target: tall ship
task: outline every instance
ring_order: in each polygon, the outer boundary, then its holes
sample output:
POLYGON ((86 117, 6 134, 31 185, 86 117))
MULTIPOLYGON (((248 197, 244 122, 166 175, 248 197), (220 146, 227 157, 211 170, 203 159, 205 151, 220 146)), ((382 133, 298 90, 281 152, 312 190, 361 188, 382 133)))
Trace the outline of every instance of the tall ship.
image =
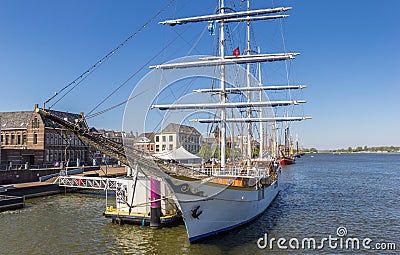
MULTIPOLYGON (((287 18, 292 7, 278 7, 259 9, 252 9, 249 1, 239 1, 238 5, 227 5, 224 0, 219 0, 216 12, 212 14, 161 21, 160 24, 172 26, 204 23, 210 35, 216 38, 216 55, 186 56, 161 64, 151 66, 151 71, 137 83, 130 96, 131 100, 126 105, 123 124, 124 131, 136 130, 140 132, 159 131, 170 123, 178 123, 181 127, 192 126, 202 134, 202 141, 198 141, 189 135, 175 136, 160 136, 160 140, 156 142, 156 152, 168 152, 168 141, 176 139, 180 145, 185 144, 196 152, 196 145, 200 144, 197 153, 203 160, 199 164, 186 164, 173 160, 169 160, 135 149, 134 145, 126 143, 122 146, 106 140, 78 127, 75 123, 69 123, 52 115, 44 109, 37 109, 38 113, 59 123, 93 146, 126 164, 147 178, 151 197, 150 226, 158 226, 162 216, 161 203, 172 200, 182 215, 186 228, 189 241, 193 242, 232 229, 249 222, 264 212, 277 196, 280 190, 279 137, 278 126, 282 123, 309 119, 311 117, 278 115, 280 108, 295 106, 306 102, 305 100, 283 99, 270 100, 269 93, 302 89, 306 86, 287 83, 282 85, 277 84, 267 85, 262 80, 269 77, 263 74, 263 65, 272 65, 276 62, 285 62, 293 60, 299 53, 288 52, 270 53, 260 53, 269 45, 252 43, 253 23, 266 23, 287 18), (232 33, 236 28, 241 34, 238 40, 232 39, 232 33)), ((127 201, 133 200, 134 189, 126 189, 126 199, 117 200, 117 208, 126 208, 127 201)), ((133 188, 138 179, 126 177, 119 185, 133 188)))
MULTIPOLYGON (((227 6, 224 0, 220 0, 214 14, 174 19, 158 22, 163 25, 174 26, 177 31, 193 24, 202 23, 208 28, 208 32, 216 37, 216 48, 214 56, 187 56, 164 63, 150 66, 153 70, 137 84, 131 96, 141 95, 143 101, 133 100, 127 104, 124 117, 124 129, 129 130, 139 118, 144 120, 142 133, 148 129, 153 130, 172 122, 193 126, 212 141, 210 147, 214 148, 210 163, 197 166, 182 166, 155 159, 154 164, 141 167, 147 175, 157 177, 168 184, 182 213, 190 242, 229 230, 249 222, 266 210, 280 191, 280 175, 279 154, 271 149, 279 142, 277 128, 279 124, 310 119, 302 116, 296 117, 275 114, 286 108, 307 102, 290 98, 269 100, 269 92, 273 92, 302 89, 306 86, 289 84, 279 85, 275 84, 269 85, 263 84, 263 78, 268 78, 262 71, 264 65, 293 60, 299 54, 294 52, 262 53, 266 45, 253 43, 253 22, 260 23, 288 18, 291 7, 277 7, 261 9, 251 9, 250 0, 227 6), (242 39, 235 40, 236 33, 242 33, 242 39)), ((187 142, 188 138, 182 137, 180 143, 187 142)), ((208 145, 203 142, 202 149, 208 145)), ((161 141, 159 150, 164 146, 161 141)), ((127 156, 131 154, 128 148, 127 156)), ((206 160, 205 155, 200 154, 206 160)))

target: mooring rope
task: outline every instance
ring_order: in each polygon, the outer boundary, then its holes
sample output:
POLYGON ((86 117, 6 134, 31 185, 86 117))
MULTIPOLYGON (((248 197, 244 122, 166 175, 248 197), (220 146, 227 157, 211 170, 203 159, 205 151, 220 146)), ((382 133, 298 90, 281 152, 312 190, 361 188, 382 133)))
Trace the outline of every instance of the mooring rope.
POLYGON ((113 55, 126 45, 128 42, 141 32, 149 25, 155 21, 158 16, 159 16, 173 4, 177 0, 172 0, 154 16, 144 24, 136 31, 121 43, 93 65, 90 67, 78 77, 67 85, 57 92, 51 97, 46 101, 44 103, 44 107, 46 110, 46 104, 50 102, 68 88, 72 86, 69 90, 62 95, 58 100, 51 105, 48 109, 50 109, 54 106, 68 94, 76 87, 80 84, 91 74, 100 66, 105 62, 113 55))

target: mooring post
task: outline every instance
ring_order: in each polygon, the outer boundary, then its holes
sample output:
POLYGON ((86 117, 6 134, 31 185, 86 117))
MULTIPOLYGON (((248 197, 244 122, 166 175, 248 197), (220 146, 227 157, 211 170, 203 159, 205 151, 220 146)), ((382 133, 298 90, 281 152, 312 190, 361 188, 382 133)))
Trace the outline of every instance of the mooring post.
POLYGON ((152 227, 156 228, 160 227, 161 206, 160 195, 160 183, 161 182, 156 179, 152 178, 150 178, 150 194, 151 206, 150 217, 151 215, 150 222, 150 227, 152 227))

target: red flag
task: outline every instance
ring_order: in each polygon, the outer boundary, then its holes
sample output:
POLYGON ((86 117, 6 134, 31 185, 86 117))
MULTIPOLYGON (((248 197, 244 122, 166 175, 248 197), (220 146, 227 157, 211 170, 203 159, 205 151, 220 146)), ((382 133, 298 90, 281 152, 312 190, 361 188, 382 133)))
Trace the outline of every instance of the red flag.
POLYGON ((235 57, 238 57, 240 55, 240 51, 239 47, 236 48, 232 51, 234 52, 232 52, 235 57))

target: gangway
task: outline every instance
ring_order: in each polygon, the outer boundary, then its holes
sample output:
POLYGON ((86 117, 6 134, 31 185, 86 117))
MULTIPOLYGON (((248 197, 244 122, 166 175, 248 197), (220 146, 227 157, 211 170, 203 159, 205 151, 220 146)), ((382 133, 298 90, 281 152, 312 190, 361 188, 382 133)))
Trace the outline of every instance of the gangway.
POLYGON ((75 176, 59 176, 53 183, 63 187, 67 187, 80 188, 88 189, 107 190, 116 190, 116 186, 117 180, 116 178, 94 177, 76 176, 75 176))

